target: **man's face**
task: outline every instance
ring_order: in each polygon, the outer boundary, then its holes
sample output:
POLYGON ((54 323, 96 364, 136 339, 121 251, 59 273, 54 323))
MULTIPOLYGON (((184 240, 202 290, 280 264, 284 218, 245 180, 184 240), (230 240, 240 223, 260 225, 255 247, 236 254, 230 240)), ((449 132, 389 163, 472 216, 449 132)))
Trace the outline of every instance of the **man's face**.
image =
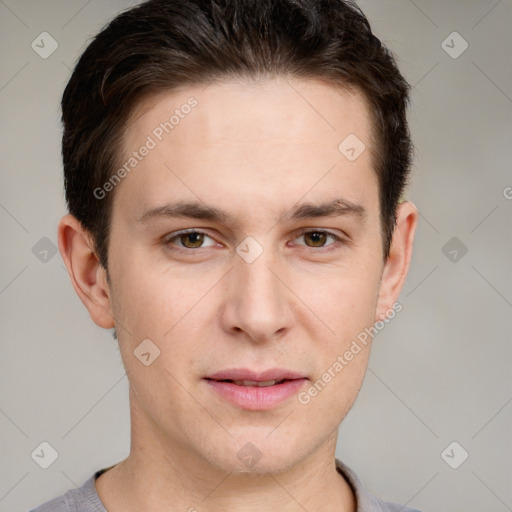
POLYGON ((153 96, 129 126, 121 161, 126 161, 143 145, 153 146, 116 188, 109 246, 110 299, 122 356, 131 384, 132 420, 150 432, 156 443, 173 443, 181 449, 227 471, 247 471, 238 451, 261 458, 252 470, 277 472, 291 466, 329 441, 352 405, 364 378, 370 343, 358 353, 314 396, 304 394, 350 347, 354 339, 377 320, 379 286, 383 268, 377 180, 370 162, 370 118, 361 96, 348 94, 320 81, 286 81, 281 79, 262 82, 225 82, 153 96), (222 371, 249 369, 257 374, 274 369, 286 370, 304 378, 293 383, 260 388, 206 379, 222 371), (188 202, 223 211, 223 219, 165 215, 160 207, 188 202), (320 205, 338 200, 357 207, 344 209, 342 214, 318 216, 292 215, 304 203, 320 205), (182 116, 169 133, 156 129, 193 96, 198 105, 180 110, 182 116), (350 150, 337 148, 352 133, 367 147, 354 161, 350 150), (133 353, 145 339, 146 363, 160 350, 160 355, 147 367, 133 353), (198 232, 178 235, 184 229, 198 232))

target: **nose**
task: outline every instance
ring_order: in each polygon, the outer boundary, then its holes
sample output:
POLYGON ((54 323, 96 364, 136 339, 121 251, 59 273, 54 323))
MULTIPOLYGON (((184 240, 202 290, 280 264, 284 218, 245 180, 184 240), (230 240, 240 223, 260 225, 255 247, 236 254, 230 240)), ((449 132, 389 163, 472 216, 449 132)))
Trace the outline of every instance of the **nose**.
POLYGON ((288 332, 292 324, 292 302, 293 294, 287 286, 283 268, 277 264, 276 260, 264 252, 254 262, 248 263, 236 255, 233 269, 229 274, 228 288, 222 314, 223 328, 232 334, 245 333, 250 340, 257 342, 267 341, 281 336, 288 332))

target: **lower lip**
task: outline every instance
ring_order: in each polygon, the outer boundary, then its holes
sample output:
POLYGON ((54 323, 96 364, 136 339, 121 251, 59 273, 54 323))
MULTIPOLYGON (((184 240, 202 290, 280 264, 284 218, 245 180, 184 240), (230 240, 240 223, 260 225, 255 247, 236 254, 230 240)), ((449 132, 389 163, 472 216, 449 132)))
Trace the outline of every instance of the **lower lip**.
POLYGON ((308 379, 303 378, 288 381, 270 386, 265 387, 251 386, 243 386, 237 385, 231 382, 227 382, 205 379, 213 390, 229 402, 238 407, 249 410, 268 410, 277 406, 298 393, 308 379))

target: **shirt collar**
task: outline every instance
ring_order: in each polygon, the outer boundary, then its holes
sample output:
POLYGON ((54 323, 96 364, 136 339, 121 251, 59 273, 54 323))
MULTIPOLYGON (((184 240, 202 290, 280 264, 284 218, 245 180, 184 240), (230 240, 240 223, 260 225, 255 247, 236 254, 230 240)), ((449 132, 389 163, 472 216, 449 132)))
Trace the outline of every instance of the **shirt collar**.
POLYGON ((384 507, 383 502, 369 493, 363 485, 356 474, 348 467, 336 458, 336 469, 348 482, 355 494, 356 498, 356 512, 386 512, 390 509, 384 507))

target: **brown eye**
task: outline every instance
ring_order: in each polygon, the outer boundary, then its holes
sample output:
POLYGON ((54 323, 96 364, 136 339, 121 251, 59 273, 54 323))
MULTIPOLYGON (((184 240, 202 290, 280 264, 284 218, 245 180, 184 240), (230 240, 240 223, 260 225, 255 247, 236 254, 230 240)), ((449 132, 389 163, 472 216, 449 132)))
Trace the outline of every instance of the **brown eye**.
POLYGON ((201 246, 204 240, 204 234, 197 232, 187 233, 183 234, 178 237, 184 247, 189 248, 197 248, 201 246))
POLYGON ((336 242, 342 242, 342 239, 334 234, 327 231, 319 230, 304 230, 299 233, 298 239, 304 238, 305 242, 304 244, 300 243, 297 245, 305 245, 312 248, 319 248, 328 247, 336 242), (334 242, 326 243, 330 237, 334 242))
POLYGON ((209 236, 206 233, 191 229, 193 230, 179 232, 165 239, 165 244, 169 247, 177 250, 200 249, 215 245, 215 241, 209 236))
POLYGON ((318 232, 308 232, 303 235, 307 245, 314 247, 320 247, 324 245, 327 238, 327 236, 325 232, 320 232, 316 231, 318 232), (311 243, 306 242, 309 240, 311 243))

